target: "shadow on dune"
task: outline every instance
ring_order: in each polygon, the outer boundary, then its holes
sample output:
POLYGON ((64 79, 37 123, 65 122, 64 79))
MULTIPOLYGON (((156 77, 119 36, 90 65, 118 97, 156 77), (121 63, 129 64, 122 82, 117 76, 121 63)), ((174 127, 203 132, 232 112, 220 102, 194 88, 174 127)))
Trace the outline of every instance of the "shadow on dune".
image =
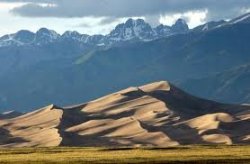
POLYGON ((100 146, 100 143, 102 143, 102 146, 117 145, 117 143, 113 142, 108 138, 102 137, 100 137, 114 130, 110 128, 110 131, 104 131, 100 133, 93 135, 87 135, 83 136, 76 133, 78 132, 67 132, 66 130, 71 127, 75 126, 90 120, 89 116, 80 110, 85 107, 84 106, 80 106, 82 107, 68 109, 64 109, 60 125, 58 127, 60 136, 62 137, 62 140, 59 146, 100 146), (98 143, 95 142, 98 141, 98 143))
MULTIPOLYGON (((176 113, 180 116, 180 120, 184 121, 207 114, 218 113, 225 112, 233 115, 245 108, 244 106, 240 107, 239 105, 232 105, 222 104, 212 101, 204 100, 190 95, 184 92, 173 86, 172 85, 170 91, 157 90, 147 94, 165 103, 168 108, 176 113)), ((212 144, 209 142, 207 142, 202 139, 201 136, 195 128, 192 128, 184 124, 172 125, 167 125, 160 127, 155 128, 145 124, 141 126, 150 131, 159 130, 163 132, 172 139, 178 142, 182 145, 189 144, 212 144)), ((248 134, 249 120, 240 121, 232 122, 228 123, 220 122, 218 129, 213 129, 209 130, 201 135, 208 134, 229 134, 229 136, 236 136, 234 137, 230 137, 234 143, 249 143, 249 141, 243 141, 241 137, 237 137, 238 136, 245 136, 248 134)))
POLYGON ((249 119, 247 120, 242 120, 234 122, 224 123, 220 123, 219 128, 217 129, 222 129, 227 133, 229 133, 231 137, 230 137, 233 143, 248 144, 249 144, 249 140, 246 139, 244 140, 243 136, 247 137, 249 135, 249 131, 250 123, 249 119))
POLYGON ((0 128, 0 147, 2 146, 15 144, 20 143, 27 142, 29 141, 23 140, 25 139, 19 137, 15 137, 11 135, 9 130, 2 128, 0 128))
POLYGON ((205 100, 192 96, 182 91, 171 85, 171 87, 170 91, 157 90, 149 93, 147 94, 165 103, 166 107, 175 112, 184 119, 190 119, 206 114, 218 112, 223 112, 221 111, 225 109, 222 109, 220 104, 212 101, 205 100))
MULTIPOLYGON (((174 114, 166 113, 159 113, 156 117, 170 116, 169 120, 160 126, 156 126, 142 121, 137 120, 140 124, 141 127, 149 132, 162 132, 172 140, 177 142, 181 145, 194 144, 212 144, 203 140, 198 130, 185 124, 175 124, 177 123, 198 117, 206 114, 219 113, 223 112, 231 114, 234 114, 242 110, 238 105, 236 110, 233 105, 228 105, 201 99, 190 95, 171 85, 170 86, 170 90, 156 90, 149 92, 145 92, 139 88, 133 89, 120 95, 126 96, 118 101, 113 102, 113 106, 103 107, 104 109, 99 113, 88 114, 81 110, 88 104, 84 104, 80 106, 76 106, 63 109, 63 113, 60 125, 58 127, 60 135, 62 139, 60 146, 105 146, 109 147, 116 146, 131 146, 134 144, 132 139, 130 144, 122 144, 117 141, 115 137, 106 137, 105 135, 115 131, 117 127, 111 128, 92 135, 79 135, 77 130, 72 132, 66 130, 69 128, 84 123, 91 120, 112 119, 116 120, 127 117, 132 117, 136 111, 136 108, 107 115, 104 113, 117 109, 125 103, 131 101, 141 98, 144 96, 149 96, 163 102, 168 109, 174 112, 174 114), (172 117, 179 117, 179 119, 172 119, 172 117)), ((242 127, 243 123, 220 124, 221 131, 217 129, 213 130, 209 130, 204 133, 210 134, 223 134, 228 132, 234 128, 237 134, 237 127, 242 127)), ((144 145, 148 143, 142 141, 136 141, 136 144, 140 144, 144 145)), ((237 137, 232 141, 244 143, 237 137)), ((146 101, 143 105, 147 105, 146 101)), ((245 129, 246 133, 249 130, 245 129)), ((236 136, 235 134, 231 134, 236 136)))
POLYGON ((205 142, 199 135, 197 130, 192 128, 188 126, 183 124, 178 126, 168 125, 162 125, 161 127, 157 127, 146 124, 142 122, 140 122, 141 126, 146 130, 150 132, 157 132, 161 131, 162 132, 172 140, 177 142, 181 145, 194 144, 208 144, 208 142, 205 142))

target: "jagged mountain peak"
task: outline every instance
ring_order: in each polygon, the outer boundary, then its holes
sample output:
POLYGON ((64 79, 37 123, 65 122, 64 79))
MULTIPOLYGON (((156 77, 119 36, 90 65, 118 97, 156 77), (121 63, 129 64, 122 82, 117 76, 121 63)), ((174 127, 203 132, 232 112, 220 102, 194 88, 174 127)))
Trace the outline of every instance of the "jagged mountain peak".
POLYGON ((175 23, 175 24, 179 24, 186 25, 187 24, 185 20, 181 18, 178 18, 175 23))
POLYGON ((79 32, 75 31, 66 31, 61 35, 64 36, 68 37, 73 36, 81 36, 81 34, 79 32))
POLYGON ((171 26, 173 27, 171 27, 174 33, 183 33, 188 31, 189 29, 189 28, 185 20, 180 18, 175 22, 176 23, 171 26))
POLYGON ((23 43, 30 43, 34 41, 35 34, 33 32, 26 30, 21 30, 19 31, 13 35, 13 37, 14 39, 23 43))
POLYGON ((45 28, 40 28, 36 33, 36 35, 45 35, 50 36, 54 38, 58 38, 60 35, 56 32, 53 30, 52 30, 45 28))
POLYGON ((154 30, 157 34, 159 36, 168 36, 172 34, 171 29, 171 27, 166 25, 161 24, 159 25, 158 26, 154 28, 154 30))
POLYGON ((47 28, 43 27, 39 29, 38 29, 36 33, 47 33, 56 32, 53 30, 51 30, 47 28))
POLYGON ((127 26, 133 27, 134 26, 143 25, 147 24, 144 19, 135 19, 129 18, 124 24, 127 26))
POLYGON ((62 38, 65 39, 72 40, 81 41, 82 37, 83 37, 83 35, 76 31, 67 31, 62 34, 62 38))
POLYGON ((116 26, 114 30, 109 34, 108 38, 115 41, 119 41, 123 40, 124 41, 133 39, 148 40, 152 39, 154 37, 153 34, 153 30, 151 26, 142 19, 134 19, 130 18, 124 23, 122 23, 116 26))
POLYGON ((39 29, 36 33, 36 44, 39 45, 46 44, 54 41, 60 38, 60 35, 53 30, 50 30, 46 28, 43 28, 39 29))

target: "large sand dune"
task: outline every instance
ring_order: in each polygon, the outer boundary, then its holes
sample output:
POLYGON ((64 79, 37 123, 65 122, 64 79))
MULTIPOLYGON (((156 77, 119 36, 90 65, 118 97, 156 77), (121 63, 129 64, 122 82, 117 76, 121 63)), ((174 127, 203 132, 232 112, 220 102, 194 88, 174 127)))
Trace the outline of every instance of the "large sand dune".
POLYGON ((13 118, 0 118, 0 147, 6 147, 43 146, 164 146, 168 146, 188 144, 250 144, 250 106, 222 104, 197 98, 184 92, 165 81, 162 81, 139 87, 132 87, 84 104, 63 108, 52 105, 43 108, 36 111, 13 118))

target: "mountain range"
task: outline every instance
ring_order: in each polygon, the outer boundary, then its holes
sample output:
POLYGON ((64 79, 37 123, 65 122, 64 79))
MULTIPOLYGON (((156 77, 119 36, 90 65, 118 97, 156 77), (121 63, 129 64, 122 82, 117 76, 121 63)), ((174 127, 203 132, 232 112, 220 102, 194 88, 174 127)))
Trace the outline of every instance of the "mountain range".
POLYGON ((39 147, 62 146, 73 146, 104 147, 128 146, 132 147, 149 146, 156 146, 161 147, 194 144, 250 144, 249 132, 250 120, 250 106, 223 104, 198 98, 190 95, 184 92, 168 82, 164 81, 160 81, 137 87, 132 87, 113 93, 92 101, 78 105, 63 107, 52 105, 18 116, 8 117, 0 119, 0 147, 39 147))
POLYGON ((182 89, 200 97, 226 103, 236 103, 245 104, 250 103, 249 89, 250 91, 249 80, 250 49, 249 45, 250 31, 250 14, 246 14, 228 21, 209 22, 190 30, 184 20, 180 19, 172 26, 160 25, 154 28, 141 19, 135 20, 131 19, 119 25, 107 35, 89 35, 66 31, 62 36, 54 31, 43 28, 34 33, 24 30, 0 38, 0 109, 4 111, 8 110, 29 111, 48 104, 54 103, 63 106, 88 101, 133 85, 140 85, 154 81, 169 80, 182 89))
POLYGON ((162 25, 162 24, 154 28, 153 28, 147 23, 142 19, 138 19, 134 20, 129 18, 126 22, 118 25, 107 35, 93 35, 81 34, 75 31, 67 31, 61 35, 52 30, 44 28, 40 29, 35 33, 25 30, 18 31, 17 33, 6 35, 0 38, 0 47, 15 46, 40 46, 49 44, 54 43, 58 43, 62 42, 73 41, 79 44, 91 46, 110 46, 118 44, 123 42, 134 41, 149 41, 163 37, 188 32, 189 29, 187 24, 184 20, 180 19, 177 20, 176 23, 171 26, 162 25))

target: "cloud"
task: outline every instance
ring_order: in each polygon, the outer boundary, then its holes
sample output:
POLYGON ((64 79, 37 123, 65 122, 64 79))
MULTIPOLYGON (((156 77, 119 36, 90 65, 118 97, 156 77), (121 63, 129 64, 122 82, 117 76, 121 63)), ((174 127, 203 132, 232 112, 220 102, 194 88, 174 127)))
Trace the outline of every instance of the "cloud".
POLYGON ((83 18, 82 23, 81 23, 75 26, 78 27, 82 27, 89 28, 102 25, 103 26, 111 24, 114 22, 120 21, 119 20, 119 18, 107 17, 94 18, 92 17, 86 17, 88 18, 83 18))
POLYGON ((118 18, 114 17, 104 17, 103 20, 102 18, 98 24, 101 25, 105 25, 110 24, 114 22, 118 22, 122 21, 118 18))
POLYGON ((114 20, 119 18, 130 17, 144 17, 152 22, 154 21, 153 19, 161 15, 165 15, 172 16, 177 14, 181 14, 191 12, 205 10, 207 11, 206 18, 202 18, 208 20, 229 19, 241 14, 243 10, 250 7, 250 0, 0 0, 0 1, 11 2, 26 2, 26 4, 15 8, 10 11, 17 15, 28 17, 72 17, 107 17, 106 22, 115 22, 109 20, 114 20), (47 5, 40 5, 42 4, 49 4, 47 5))

